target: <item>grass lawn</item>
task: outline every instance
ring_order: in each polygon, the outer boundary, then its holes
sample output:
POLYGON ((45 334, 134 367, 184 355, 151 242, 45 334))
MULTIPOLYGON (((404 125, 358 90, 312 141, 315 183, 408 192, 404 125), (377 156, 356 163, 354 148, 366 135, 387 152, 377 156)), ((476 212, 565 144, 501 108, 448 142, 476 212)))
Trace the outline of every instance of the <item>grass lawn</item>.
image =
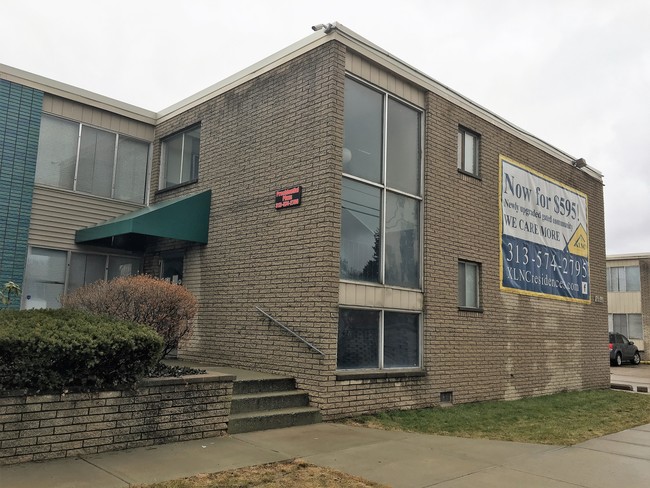
POLYGON ((572 392, 506 402, 500 401, 458 405, 451 408, 434 408, 405 411, 393 411, 350 419, 346 423, 390 430, 399 430, 422 433, 546 444, 571 445, 593 438, 623 430, 650 422, 650 395, 636 394, 611 390, 598 390, 594 391, 572 392))

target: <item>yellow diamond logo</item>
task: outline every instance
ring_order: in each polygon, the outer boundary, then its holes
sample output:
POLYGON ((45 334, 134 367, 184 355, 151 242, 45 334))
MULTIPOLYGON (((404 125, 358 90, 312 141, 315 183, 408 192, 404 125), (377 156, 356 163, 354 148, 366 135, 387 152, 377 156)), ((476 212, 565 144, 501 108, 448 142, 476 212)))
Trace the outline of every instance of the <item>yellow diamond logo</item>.
POLYGON ((580 224, 574 233, 567 245, 567 248, 570 253, 583 257, 588 257, 588 238, 587 233, 583 226, 580 224))

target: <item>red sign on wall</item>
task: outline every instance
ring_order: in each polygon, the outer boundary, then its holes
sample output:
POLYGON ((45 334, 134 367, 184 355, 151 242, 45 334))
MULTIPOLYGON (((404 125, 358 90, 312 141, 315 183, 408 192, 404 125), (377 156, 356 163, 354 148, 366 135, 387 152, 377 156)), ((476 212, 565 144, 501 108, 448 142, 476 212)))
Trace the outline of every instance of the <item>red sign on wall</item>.
POLYGON ((275 191, 275 208, 278 210, 286 208, 300 205, 301 201, 302 187, 297 185, 296 187, 275 191))

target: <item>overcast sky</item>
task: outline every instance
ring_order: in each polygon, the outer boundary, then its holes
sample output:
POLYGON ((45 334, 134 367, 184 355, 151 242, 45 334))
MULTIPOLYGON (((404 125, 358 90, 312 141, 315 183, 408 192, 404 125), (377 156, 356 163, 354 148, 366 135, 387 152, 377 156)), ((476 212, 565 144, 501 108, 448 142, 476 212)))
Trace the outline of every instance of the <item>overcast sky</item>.
POLYGON ((604 174, 607 242, 607 254, 650 252, 650 0, 374 0, 370 1, 264 0, 110 0, 1 0, 0 62, 154 111, 161 110, 311 34, 311 25, 337 21, 423 72, 547 142, 576 157, 581 157, 604 174))

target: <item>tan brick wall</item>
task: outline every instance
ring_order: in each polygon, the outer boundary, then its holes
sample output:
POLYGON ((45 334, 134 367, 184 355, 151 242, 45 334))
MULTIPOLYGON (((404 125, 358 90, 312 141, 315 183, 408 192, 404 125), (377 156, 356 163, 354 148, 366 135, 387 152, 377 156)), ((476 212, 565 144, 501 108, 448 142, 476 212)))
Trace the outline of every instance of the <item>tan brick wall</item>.
POLYGON ((650 360, 650 258, 639 259, 641 287, 641 303, 644 343, 646 344, 645 349, 641 356, 643 360, 650 360))
POLYGON ((424 229, 424 376, 350 379, 336 379, 336 347, 338 323, 340 196, 345 49, 332 41, 158 126, 155 146, 153 187, 157 186, 160 138, 201 121, 201 158, 198 182, 157 196, 161 199, 213 188, 209 244, 193 249, 195 264, 200 261, 200 278, 186 276, 201 292, 200 318, 192 339, 180 352, 186 358, 297 376, 298 386, 307 389, 326 419, 392 408, 413 408, 438 404, 440 392, 453 391, 455 403, 492 399, 506 399, 608 385, 606 303, 578 304, 502 293, 499 289, 499 153, 588 194, 592 296, 606 296, 603 201, 602 185, 584 173, 433 94, 426 95, 424 229), (482 263, 482 314, 457 311, 457 264, 459 257, 482 263), (457 131, 460 124, 481 134, 481 180, 459 174, 456 167, 457 131), (256 304, 284 322, 327 354, 323 359, 254 311, 256 304), (303 204, 280 212, 274 209, 274 190, 303 185, 303 204))
POLYGON ((221 435, 226 433, 232 395, 233 376, 203 375, 195 379, 188 377, 144 380, 136 390, 44 395, 7 394, 0 396, 0 465, 90 454, 221 435))
POLYGON ((606 297, 603 199, 602 185, 587 175, 434 95, 428 96, 425 177, 426 186, 425 203, 425 336, 426 364, 435 390, 454 390, 454 401, 464 402, 491 399, 510 399, 567 390, 608 386, 609 376, 605 342, 607 335, 607 303, 578 304, 501 292, 499 288, 499 153, 587 194, 590 247, 591 295, 606 297), (480 261, 483 313, 459 312, 457 308, 457 259, 480 261), (456 169, 457 133, 459 124, 481 134, 480 156, 481 180, 465 176, 456 169))

